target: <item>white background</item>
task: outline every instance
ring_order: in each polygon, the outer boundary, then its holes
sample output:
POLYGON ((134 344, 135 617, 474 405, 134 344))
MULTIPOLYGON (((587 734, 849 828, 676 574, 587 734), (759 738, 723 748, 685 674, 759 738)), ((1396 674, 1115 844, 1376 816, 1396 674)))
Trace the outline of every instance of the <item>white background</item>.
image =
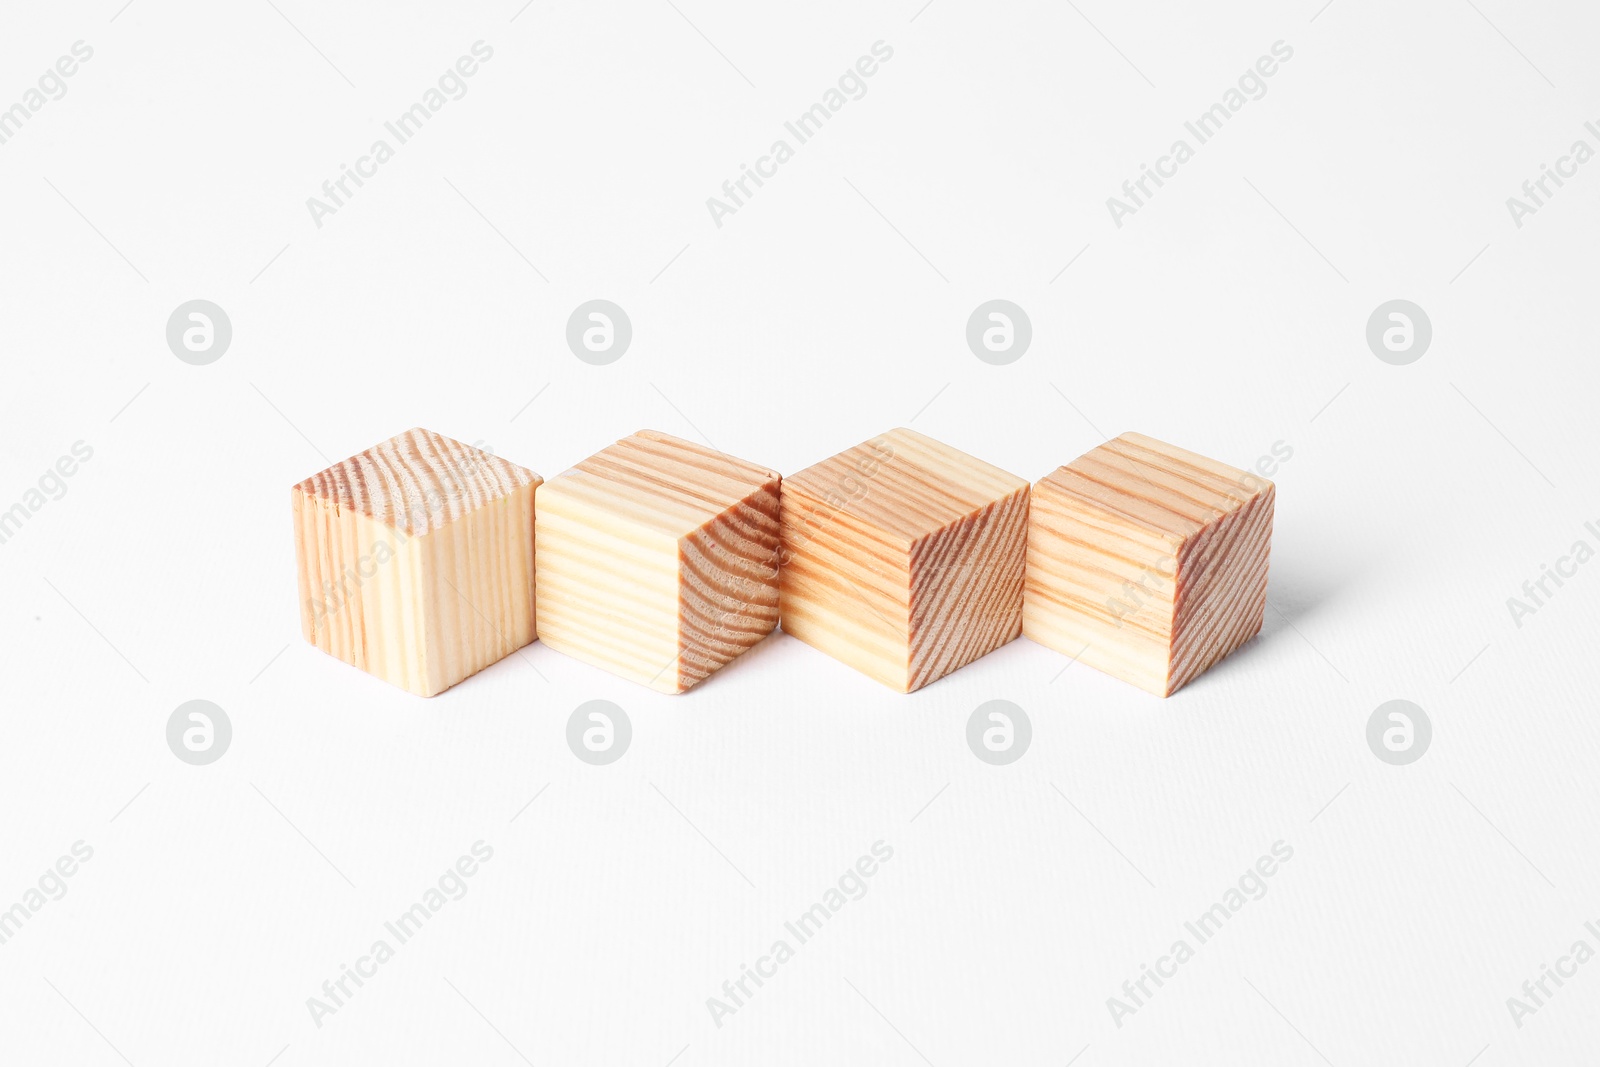
POLYGON ((1590 163, 1519 229, 1504 202, 1600 118, 1595 11, 1574 2, 1104 3, 818 2, 781 9, 713 0, 316 5, 302 1, 8 3, 0 36, 0 108, 16 102, 79 39, 95 55, 0 151, 4 379, 0 509, 14 505, 80 439, 94 455, 0 550, 0 638, 9 698, 0 764, 0 908, 14 904, 79 839, 95 854, 0 952, 0 1062, 23 1064, 961 1064, 1570 1064, 1600 1052, 1600 962, 1590 963, 1517 1028, 1505 1002, 1600 919, 1597 561, 1516 626, 1505 603, 1597 523, 1593 255, 1600 163, 1590 163), (906 423, 1030 479, 1131 428, 1246 468, 1284 443, 1266 622, 1260 637, 1170 700, 1156 699, 1023 639, 913 696, 898 696, 780 633, 683 698, 661 697, 534 645, 431 701, 414 698, 317 652, 298 636, 288 486, 333 461, 419 423, 552 475, 638 427, 660 428, 790 473, 885 429, 906 423), (706 1003, 880 838, 895 857, 746 1007, 716 1027, 706 1003), (319 1028, 305 1004, 480 838, 495 849, 469 887, 319 1028), (1115 227, 1104 203, 1281 39, 1294 57, 1140 212, 1115 227), (495 56, 345 207, 316 227, 305 204, 480 39, 495 56), (881 39, 894 58, 721 229, 704 204, 881 39), (1279 839, 1295 856, 1147 1005, 1117 1027, 1106 1005, 1279 839), (995 296, 1028 310, 1033 346, 1009 367, 980 363, 963 340, 967 315, 995 296), (616 364, 590 367, 565 348, 567 315, 593 297, 625 307, 635 340, 616 364), (635 738, 619 763, 591 768, 566 748, 566 717, 595 697, 626 708, 635 738), (996 697, 1026 708, 1035 736, 1018 763, 991 768, 966 748, 967 716, 996 697), (192 768, 166 748, 167 716, 193 697, 222 705, 235 733, 223 759, 192 768), (182 364, 164 341, 168 314, 195 297, 226 309, 235 339, 212 366, 182 364), (1427 310, 1435 338, 1414 365, 1380 363, 1363 337, 1373 308, 1401 297, 1427 310), (1372 710, 1399 697, 1426 709, 1433 746, 1409 767, 1380 763, 1364 741, 1372 710))

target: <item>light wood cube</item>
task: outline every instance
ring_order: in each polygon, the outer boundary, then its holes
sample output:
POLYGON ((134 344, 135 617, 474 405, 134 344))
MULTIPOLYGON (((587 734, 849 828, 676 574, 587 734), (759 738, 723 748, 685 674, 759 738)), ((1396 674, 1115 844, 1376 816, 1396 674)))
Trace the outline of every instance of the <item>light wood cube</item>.
POLYGON ((898 428, 786 478, 783 485, 782 629, 899 692, 912 692, 1017 638, 1021 628, 1029 486, 1026 481, 915 431, 898 428))
POLYGON ((1027 637, 1154 694, 1168 696, 1253 637, 1262 625, 1276 487, 1258 476, 1136 433, 1127 433, 1094 449, 1039 481, 1033 488, 1023 632, 1027 637))
POLYGON ((541 640, 560 652, 661 692, 683 693, 760 641, 778 623, 779 475, 771 470, 662 433, 643 430, 599 452, 540 487, 536 528, 539 562, 537 593, 541 640))
POLYGON ((540 476, 487 452, 419 427, 377 445, 297 484, 292 490, 302 627, 305 638, 329 654, 420 696, 435 695, 534 640, 534 495, 540 476))

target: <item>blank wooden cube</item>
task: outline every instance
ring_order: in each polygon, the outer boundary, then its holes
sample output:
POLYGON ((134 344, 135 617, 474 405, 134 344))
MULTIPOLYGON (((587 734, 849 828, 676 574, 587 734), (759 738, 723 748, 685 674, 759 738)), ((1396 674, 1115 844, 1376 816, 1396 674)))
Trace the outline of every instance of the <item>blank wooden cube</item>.
POLYGON ((898 428, 784 479, 783 487, 782 625, 786 632, 896 690, 911 693, 1018 637, 1021 627, 1029 486, 1026 481, 913 430, 898 428))
POLYGON ((1275 497, 1274 484, 1257 476, 1139 434, 1127 432, 1041 479, 1033 488, 1023 632, 1027 637, 1155 694, 1168 696, 1254 636, 1262 625, 1275 497))
POLYGON ((778 623, 779 475, 771 470, 662 433, 643 430, 602 450, 540 487, 536 528, 539 563, 537 591, 541 640, 558 651, 661 692, 681 694, 760 641, 778 623))
POLYGON ((292 488, 302 627, 307 640, 328 653, 418 695, 433 696, 534 640, 534 493, 542 478, 529 470, 421 427, 397 436, 310 477, 292 488))

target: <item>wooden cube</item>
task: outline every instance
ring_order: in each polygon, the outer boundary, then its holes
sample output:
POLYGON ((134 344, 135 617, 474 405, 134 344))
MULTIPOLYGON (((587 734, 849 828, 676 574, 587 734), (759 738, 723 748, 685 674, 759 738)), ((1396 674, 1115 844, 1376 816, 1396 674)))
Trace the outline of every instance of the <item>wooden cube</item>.
POLYGON ((684 692, 760 641, 778 623, 778 519, 780 476, 771 470, 662 433, 643 430, 600 451, 540 487, 536 525, 540 638, 551 648, 666 694, 684 692))
POLYGON ((782 625, 787 632, 899 692, 912 692, 1017 638, 1021 628, 1029 486, 1026 481, 915 431, 898 428, 786 478, 783 485, 782 625))
POLYGON ((1039 481, 1033 489, 1023 633, 1036 641, 1155 694, 1168 696, 1254 636, 1262 625, 1275 497, 1274 484, 1257 476, 1139 434, 1127 433, 1094 449, 1039 481))
POLYGON ((292 488, 302 628, 306 639, 328 653, 418 695, 433 696, 534 640, 534 493, 542 478, 529 470, 421 427, 397 436, 310 477, 292 488))

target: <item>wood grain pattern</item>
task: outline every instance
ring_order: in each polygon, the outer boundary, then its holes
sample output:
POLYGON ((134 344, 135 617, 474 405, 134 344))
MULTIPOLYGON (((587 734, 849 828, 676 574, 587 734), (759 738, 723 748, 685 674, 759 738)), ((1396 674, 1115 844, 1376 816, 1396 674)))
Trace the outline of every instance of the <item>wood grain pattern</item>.
POLYGON ((771 470, 662 433, 643 430, 599 452, 540 488, 535 535, 540 563, 536 581, 541 639, 553 649, 662 692, 681 694, 763 639, 777 624, 778 517, 780 476, 771 470))
POLYGON ((324 651, 420 696, 434 695, 534 640, 534 497, 541 478, 530 470, 420 427, 397 436, 306 479, 291 489, 303 635, 324 651))
POLYGON ((1263 478, 1139 434, 1128 432, 1041 479, 1033 488, 1023 629, 1026 636, 1159 696, 1170 695, 1255 635, 1262 624, 1276 487, 1263 478))
POLYGON ((785 631, 898 691, 911 692, 994 650, 1020 634, 1029 483, 915 431, 897 428, 787 478, 783 484, 782 624, 785 631))

